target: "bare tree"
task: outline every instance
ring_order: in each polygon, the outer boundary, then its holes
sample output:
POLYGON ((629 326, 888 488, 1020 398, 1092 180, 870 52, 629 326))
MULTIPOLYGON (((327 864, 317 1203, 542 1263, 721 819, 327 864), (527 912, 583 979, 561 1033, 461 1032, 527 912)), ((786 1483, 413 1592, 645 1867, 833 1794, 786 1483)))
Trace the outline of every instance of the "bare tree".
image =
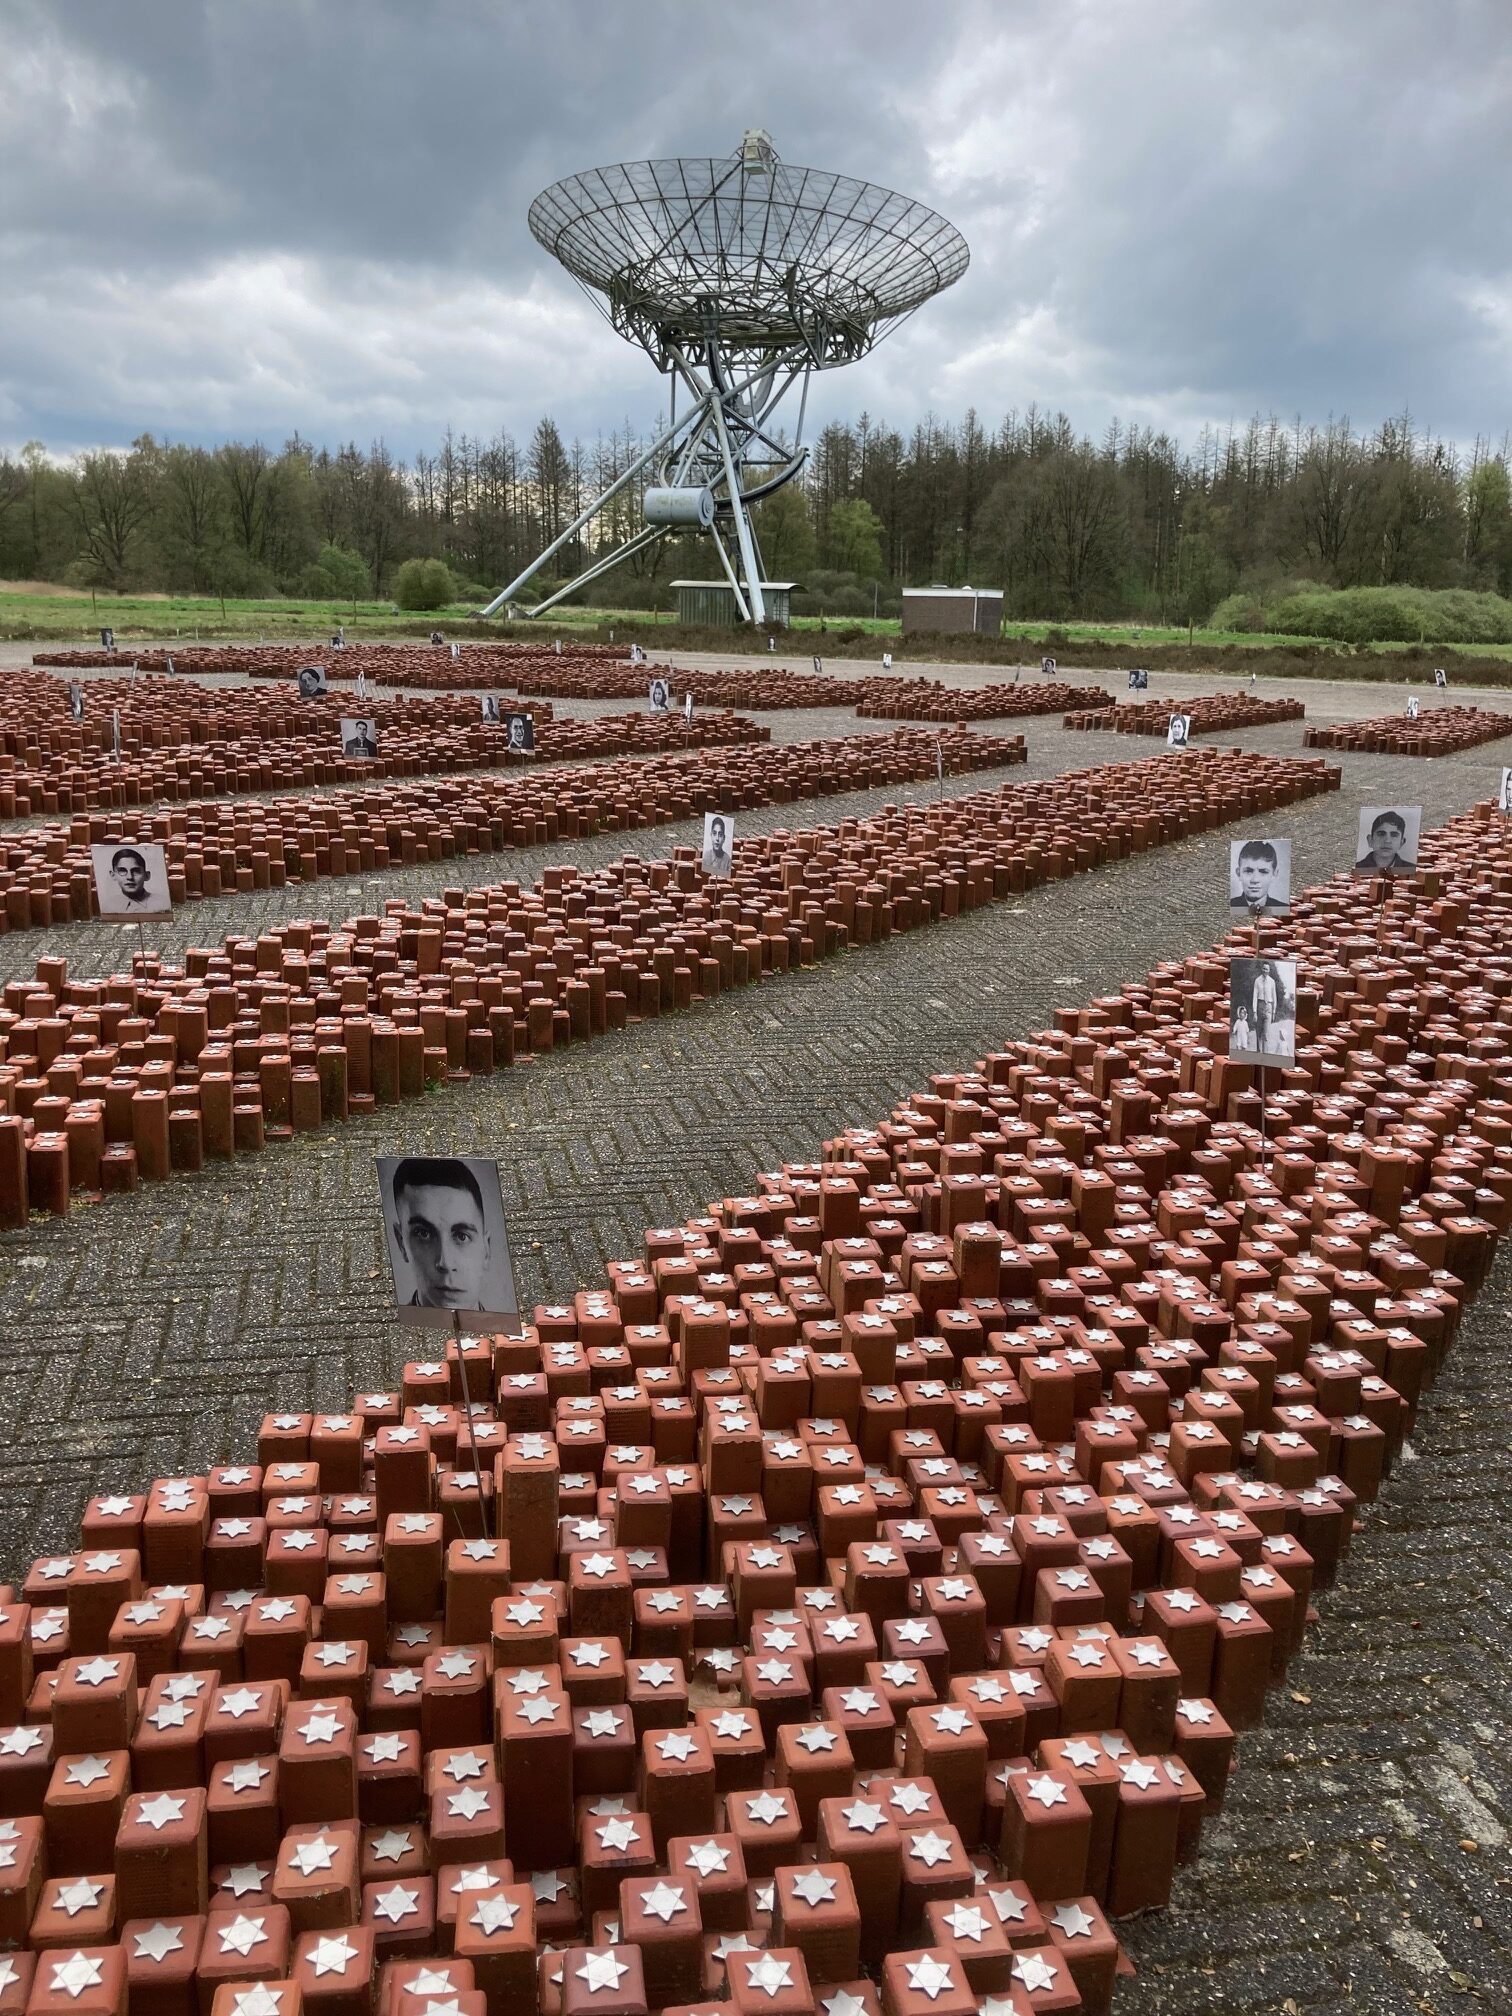
POLYGON ((216 535, 219 518, 220 493, 213 457, 203 448, 177 444, 166 451, 163 468, 164 543, 181 555, 187 566, 190 585, 197 590, 207 584, 207 560, 216 535))
POLYGON ((249 444, 227 443, 216 452, 225 487, 233 530, 242 551, 249 559, 262 557, 265 513, 270 462, 268 451, 261 441, 249 444))
POLYGON ((77 480, 71 494, 77 529, 83 552, 102 585, 119 588, 125 585, 139 537, 152 515, 153 501, 143 454, 135 448, 129 456, 107 450, 81 455, 77 467, 77 480))

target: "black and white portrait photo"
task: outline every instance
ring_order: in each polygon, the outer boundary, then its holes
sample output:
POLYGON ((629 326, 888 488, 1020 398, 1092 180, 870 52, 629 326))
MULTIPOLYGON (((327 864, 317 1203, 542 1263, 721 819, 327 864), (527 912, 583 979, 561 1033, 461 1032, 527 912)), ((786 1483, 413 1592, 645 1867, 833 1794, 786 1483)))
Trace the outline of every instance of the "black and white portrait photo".
POLYGON ((1128 686, 1130 690, 1144 690, 1148 688, 1149 678, 1148 671, 1144 668, 1130 668, 1128 675, 1128 686))
POLYGON ((667 679, 659 676, 651 679, 648 685, 648 699, 652 712, 667 712, 670 708, 670 687, 667 679))
POLYGON ((1230 1057, 1238 1062, 1260 1065, 1289 1065, 1295 1062, 1297 966, 1294 961, 1257 956, 1230 959, 1230 1057))
POLYGON ((1058 670, 1057 661, 1053 655, 1042 656, 1041 667, 1042 675, 1047 678, 1052 678, 1056 676, 1058 670))
POLYGON ((882 665, 884 670, 891 670, 893 665, 893 654, 889 651, 884 651, 882 658, 882 665))
POLYGON ((325 696, 328 690, 327 676, 324 668, 319 666, 304 666, 297 673, 297 688, 300 697, 306 699, 325 696))
POLYGON ((495 694, 482 694, 481 699, 481 719, 486 724, 498 725, 501 720, 501 706, 500 697, 495 694))
POLYGON ((712 877, 727 877, 732 871, 732 847, 734 835, 734 822, 730 815, 722 813, 709 813, 705 815, 702 861, 704 873, 712 877))
POLYGON ((1501 770, 1497 802, 1499 810, 1505 813, 1512 812, 1512 768, 1503 766, 1501 770))
POLYGON ((496 1162, 472 1157, 378 1157, 376 1164, 396 1309, 405 1320, 420 1323, 448 1323, 456 1316, 514 1317, 518 1310, 496 1162))
POLYGON ((689 691, 684 697, 683 712, 684 725, 690 724, 693 716, 694 702, 694 695, 689 691))
POLYGON ((1365 806, 1359 815, 1354 873, 1392 876, 1413 873, 1416 869, 1421 822, 1421 806, 1365 806))
POLYGON ((1443 689, 1447 687, 1447 673, 1445 668, 1437 667, 1434 675, 1436 688, 1443 689))
POLYGON ((1176 713, 1169 716, 1167 728, 1167 746, 1171 748, 1185 748, 1189 744, 1191 724, 1190 715, 1176 713))
POLYGON ((340 728, 342 752, 348 758, 375 758, 378 754, 378 733, 376 719, 369 717, 340 717, 340 728))
POLYGON ((102 627, 99 632, 101 648, 107 651, 114 651, 116 647, 113 627, 102 627))
POLYGON ((534 722, 532 714, 513 712, 504 717, 507 731, 507 745, 510 750, 522 753, 533 753, 535 748, 534 722))
POLYGON ((429 634, 429 642, 433 645, 440 645, 444 642, 443 633, 438 629, 433 629, 429 634))
POLYGON ((1254 838, 1230 843, 1229 909, 1235 922, 1250 922, 1261 918, 1287 915, 1290 909, 1291 841, 1285 838, 1254 838))
POLYGON ((96 897, 100 915, 107 919, 138 922, 159 921, 169 918, 172 908, 164 849, 159 844, 144 842, 105 842, 92 844, 90 851, 96 897))
POLYGON ((75 680, 68 683, 68 702, 70 719, 80 722, 84 717, 84 691, 82 682, 75 680))
POLYGON ((1416 720, 1420 718, 1421 704, 1417 696, 1409 696, 1406 703, 1406 717, 1410 720, 1416 720))

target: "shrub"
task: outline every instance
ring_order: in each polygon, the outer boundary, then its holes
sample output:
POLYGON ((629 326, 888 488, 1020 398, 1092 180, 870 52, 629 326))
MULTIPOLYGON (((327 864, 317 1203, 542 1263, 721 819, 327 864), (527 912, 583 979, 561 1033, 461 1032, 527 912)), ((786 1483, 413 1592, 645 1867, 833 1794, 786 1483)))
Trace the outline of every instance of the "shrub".
POLYGON ((1305 582, 1279 584, 1266 595, 1252 592, 1229 596, 1213 614, 1213 627, 1233 631, 1257 631, 1325 637, 1356 646, 1382 642, 1411 643, 1512 643, 1512 602, 1491 593, 1455 589, 1431 590, 1402 585, 1332 589, 1305 582))
POLYGON ((399 608, 409 611, 433 611, 447 606, 454 601, 456 592, 453 576, 445 562, 432 558, 414 558, 404 562, 398 570, 394 583, 393 594, 399 608))
POLYGON ((218 555, 211 569, 213 593, 236 599, 268 599, 280 591, 271 572, 259 562, 244 553, 232 551, 218 555))
POLYGON ((334 543, 328 543, 321 548, 314 567, 332 582, 337 599, 357 599, 367 597, 371 591, 369 570, 361 555, 353 550, 334 543))

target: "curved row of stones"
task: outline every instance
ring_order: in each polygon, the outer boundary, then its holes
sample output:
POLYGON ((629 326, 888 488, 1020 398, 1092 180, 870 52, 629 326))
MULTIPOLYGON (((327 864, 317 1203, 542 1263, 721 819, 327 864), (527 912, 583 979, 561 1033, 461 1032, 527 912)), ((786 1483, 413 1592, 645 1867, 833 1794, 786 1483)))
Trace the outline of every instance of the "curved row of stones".
POLYGON ((1485 807, 1429 838, 1411 884, 1339 878, 1301 897, 1275 948, 1299 961, 1299 1062, 1264 1086, 1225 1053, 1226 946, 1164 967, 929 1088, 680 1226, 655 1227, 601 1287, 534 1310, 520 1333, 462 1339, 341 1414, 270 1413, 251 1460, 92 1499, 75 1554, 35 1561, 0 1618, 0 1912, 9 1944, 0 1995, 36 2011, 210 2010, 212 2016, 773 2010, 784 2016, 1106 2010, 1119 1960, 1111 1919, 1159 1903, 1224 1795, 1237 1731, 1256 1722, 1407 1431, 1512 1211, 1512 1065, 1505 1013, 1512 844, 1485 807))

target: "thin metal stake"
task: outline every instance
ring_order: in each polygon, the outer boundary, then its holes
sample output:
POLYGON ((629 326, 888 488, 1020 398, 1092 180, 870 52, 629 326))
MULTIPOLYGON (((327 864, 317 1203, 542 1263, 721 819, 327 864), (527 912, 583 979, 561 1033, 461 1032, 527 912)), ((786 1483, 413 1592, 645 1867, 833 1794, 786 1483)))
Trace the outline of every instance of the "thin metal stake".
POLYGON ((1262 1167, 1268 1174, 1271 1164, 1271 1151, 1266 1118, 1265 1069, 1263 1062, 1257 1066, 1258 1086, 1260 1101, 1260 1130, 1262 1142, 1262 1167))
POLYGON ((462 1349, 461 1313, 455 1309, 452 1313, 453 1333, 456 1348, 462 1398, 462 1406, 477 1491, 482 1535, 483 1539, 491 1539, 490 1524, 483 1487, 483 1479, 478 1457, 471 1397, 468 1385, 467 1365, 462 1349))

